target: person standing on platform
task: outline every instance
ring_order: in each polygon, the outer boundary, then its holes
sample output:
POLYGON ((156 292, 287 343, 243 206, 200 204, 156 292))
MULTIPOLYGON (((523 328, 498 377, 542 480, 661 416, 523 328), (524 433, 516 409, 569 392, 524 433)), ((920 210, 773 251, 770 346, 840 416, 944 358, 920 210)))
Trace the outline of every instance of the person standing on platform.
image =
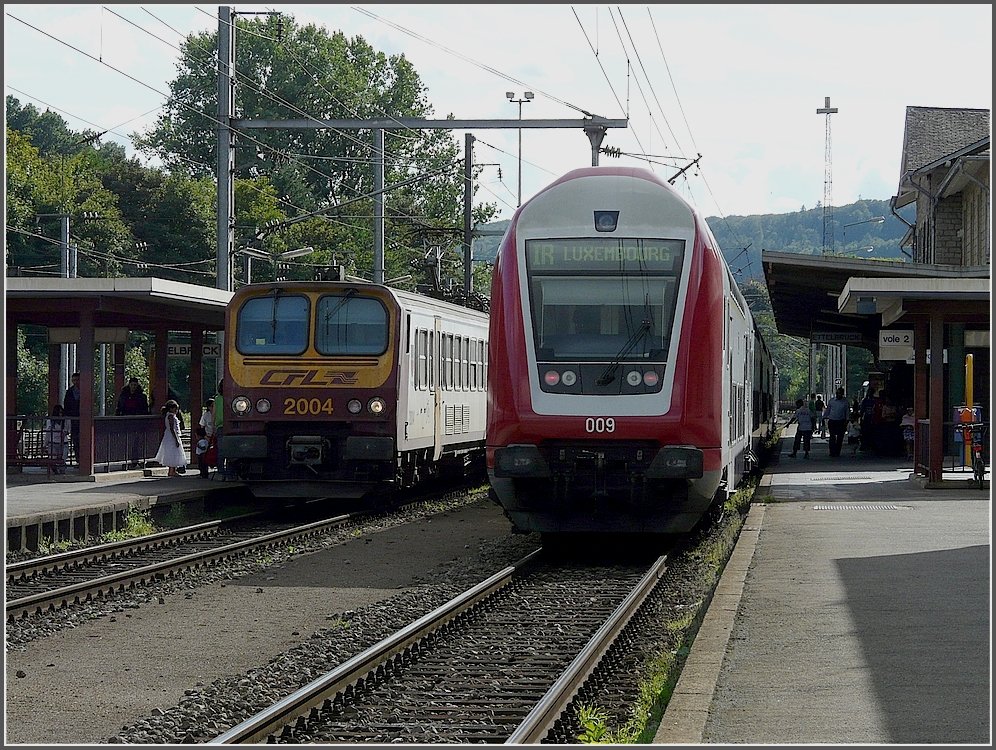
POLYGON ((913 407, 908 407, 905 412, 900 423, 904 445, 906 459, 912 461, 914 457, 914 447, 916 422, 913 407))
POLYGON ((215 432, 214 398, 208 398, 204 405, 202 413, 199 422, 199 426, 204 428, 206 437, 211 440, 215 432))
POLYGON ((221 445, 223 429, 223 380, 219 380, 217 393, 213 400, 214 433, 213 438, 216 451, 216 458, 217 474, 216 479, 223 481, 228 478, 225 467, 225 459, 223 454, 221 445))
POLYGON ((63 403, 64 415, 70 418, 70 440, 75 460, 79 464, 80 440, 80 372, 74 372, 71 376, 71 383, 64 396, 63 403))
POLYGON ((168 476, 178 476, 177 469, 188 462, 182 446, 179 417, 179 404, 174 400, 170 399, 164 405, 161 410, 164 420, 164 434, 154 460, 163 466, 169 467, 168 476))
POLYGON ((55 474, 64 474, 68 455, 70 427, 69 422, 64 416, 63 407, 59 404, 53 404, 50 416, 46 419, 43 429, 44 445, 49 457, 56 460, 53 470, 55 474))
POLYGON ((119 416, 138 415, 149 415, 149 404, 148 399, 139 382, 136 377, 131 377, 128 383, 119 396, 115 413, 119 416))
POLYGON ((796 410, 793 416, 786 425, 786 427, 794 422, 797 423, 797 429, 793 445, 793 449, 789 456, 795 458, 801 443, 804 450, 804 458, 809 458, 809 454, 813 429, 813 415, 808 404, 801 399, 796 399, 796 410))
MULTIPOLYGON (((118 400, 115 415, 120 416, 148 415, 150 411, 148 399, 136 377, 131 377, 127 385, 122 391, 118 400)), ((131 436, 129 448, 129 468, 134 469, 138 467, 139 461, 143 459, 143 445, 144 429, 135 429, 133 424, 128 430, 131 436)))
POLYGON ((209 448, 209 441, 206 435, 206 432, 203 426, 198 425, 195 429, 196 442, 195 447, 195 451, 200 478, 208 478, 209 474, 207 456, 209 448))
POLYGON ((823 400, 822 395, 817 395, 815 403, 815 417, 814 434, 821 438, 826 437, 826 432, 827 426, 825 420, 825 414, 827 406, 823 400))
POLYGON ((829 433, 829 453, 831 457, 840 456, 847 428, 850 405, 844 395, 844 388, 838 387, 834 398, 830 399, 826 409, 826 420, 829 433))

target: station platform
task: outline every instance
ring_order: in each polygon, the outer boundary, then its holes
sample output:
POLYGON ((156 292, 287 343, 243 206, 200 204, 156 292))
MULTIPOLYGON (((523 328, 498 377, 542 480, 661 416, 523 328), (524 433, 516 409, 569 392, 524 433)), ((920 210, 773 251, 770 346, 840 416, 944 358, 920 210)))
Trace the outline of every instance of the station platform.
POLYGON ((733 553, 722 574, 655 737, 654 744, 991 744, 991 499, 989 478, 981 490, 969 471, 945 472, 942 481, 929 485, 913 475, 910 461, 854 454, 846 443, 840 457, 830 457, 827 440, 814 437, 809 459, 790 457, 795 426, 784 431, 777 456, 768 465, 733 553))
POLYGON ((101 473, 90 476, 75 475, 71 466, 65 475, 49 475, 45 471, 35 472, 8 473, 5 478, 6 552, 37 551, 40 545, 97 537, 121 527, 129 510, 133 507, 159 517, 169 512, 172 506, 181 505, 186 518, 197 518, 211 500, 224 501, 246 490, 240 482, 218 481, 217 472, 212 471, 208 478, 201 478, 196 467, 188 467, 184 475, 168 477, 166 467, 101 473))

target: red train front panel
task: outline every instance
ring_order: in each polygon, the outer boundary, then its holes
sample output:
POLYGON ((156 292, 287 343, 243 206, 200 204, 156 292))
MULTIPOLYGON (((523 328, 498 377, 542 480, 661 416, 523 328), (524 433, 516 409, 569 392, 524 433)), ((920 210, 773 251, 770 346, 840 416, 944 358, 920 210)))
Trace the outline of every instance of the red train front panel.
POLYGON ((400 330, 398 305, 387 288, 335 282, 290 282, 243 286, 229 304, 226 336, 225 416, 221 454, 258 497, 361 496, 377 483, 394 481, 396 466, 397 353, 400 330))
POLYGON ((714 497, 727 463, 728 396, 724 366, 724 282, 727 270, 703 224, 674 189, 643 169, 589 168, 570 172, 520 208, 502 241, 494 277, 491 302, 489 403, 487 441, 489 475, 496 498, 517 527, 529 531, 679 531, 691 528, 714 497))

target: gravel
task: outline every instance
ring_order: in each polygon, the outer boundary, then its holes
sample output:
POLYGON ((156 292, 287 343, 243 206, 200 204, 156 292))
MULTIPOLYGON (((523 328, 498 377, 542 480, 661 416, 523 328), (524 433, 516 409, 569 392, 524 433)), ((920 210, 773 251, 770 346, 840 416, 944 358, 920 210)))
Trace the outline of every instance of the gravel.
MULTIPOLYGON (((510 523, 482 491, 435 507, 403 510, 295 550, 219 566, 55 614, 7 626, 7 743, 108 743, 163 744, 203 742, 218 735, 453 597, 476 582, 519 560, 541 544, 538 535, 512 534, 510 523)), ((661 653, 678 651, 685 636, 665 625, 698 610, 707 601, 718 576, 714 557, 692 554, 670 569, 666 590, 658 599, 648 630, 631 637, 636 651, 624 660, 624 679, 636 700, 641 672, 661 653)), ((740 519, 729 519, 707 535, 704 546, 733 547, 740 519)), ((625 693, 609 702, 612 725, 625 723, 632 707, 625 693)))

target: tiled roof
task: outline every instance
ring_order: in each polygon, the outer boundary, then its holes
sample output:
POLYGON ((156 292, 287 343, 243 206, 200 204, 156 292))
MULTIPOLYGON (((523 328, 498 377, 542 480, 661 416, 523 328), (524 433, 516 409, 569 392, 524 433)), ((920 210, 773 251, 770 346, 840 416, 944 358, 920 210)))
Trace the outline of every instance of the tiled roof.
POLYGON ((909 106, 906 110, 906 117, 900 178, 901 184, 905 175, 986 138, 991 135, 990 110, 909 106))

